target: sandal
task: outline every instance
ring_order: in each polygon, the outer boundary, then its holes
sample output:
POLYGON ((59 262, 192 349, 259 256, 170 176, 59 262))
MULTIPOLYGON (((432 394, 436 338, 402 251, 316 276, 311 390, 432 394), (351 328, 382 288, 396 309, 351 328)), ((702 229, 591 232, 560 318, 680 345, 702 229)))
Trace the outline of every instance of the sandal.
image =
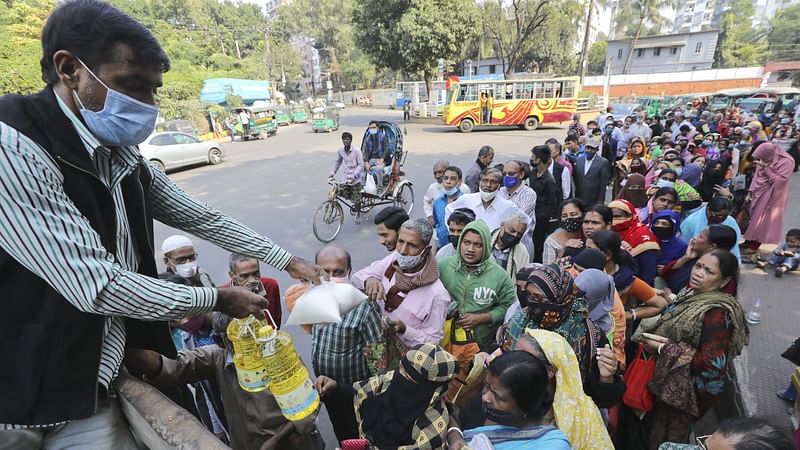
POLYGON ((774 275, 779 278, 783 276, 787 270, 785 267, 782 266, 777 268, 776 267, 774 275))
POLYGON ((746 259, 745 262, 758 265, 760 262, 764 261, 760 254, 761 253, 755 252, 746 259))
POLYGON ((760 260, 762 261, 757 261, 755 264, 757 268, 762 269, 764 269, 769 263, 766 261, 760 260))

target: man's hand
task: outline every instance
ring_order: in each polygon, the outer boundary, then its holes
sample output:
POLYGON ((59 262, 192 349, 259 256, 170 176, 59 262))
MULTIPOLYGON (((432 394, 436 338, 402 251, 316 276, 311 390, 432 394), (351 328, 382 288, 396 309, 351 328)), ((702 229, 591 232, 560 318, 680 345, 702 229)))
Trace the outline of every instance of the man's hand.
POLYGON ((253 293, 247 289, 239 287, 233 287, 229 288, 219 288, 217 303, 215 310, 232 317, 237 318, 244 318, 251 314, 260 320, 265 318, 263 310, 267 309, 269 304, 266 298, 253 293))
POLYGON ((614 375, 616 374, 618 361, 616 359, 613 351, 607 343, 603 348, 597 348, 597 359, 600 381, 604 383, 612 383, 614 375))
POLYGON ((565 242, 564 247, 575 248, 581 248, 585 245, 584 244, 580 239, 569 239, 569 240, 565 242))
POLYGON ((733 196, 729 188, 720 186, 721 185, 714 185, 714 189, 718 195, 723 196, 728 198, 732 198, 733 196))
POLYGON ((489 317, 490 322, 492 317, 485 313, 467 313, 461 315, 459 320, 457 322, 460 326, 467 330, 470 330, 483 323, 487 322, 486 318, 489 317))
POLYGON ((365 282, 365 292, 370 300, 375 301, 381 300, 385 300, 385 293, 383 285, 381 281, 375 278, 368 278, 365 282))
POLYGON ((130 348, 125 350, 125 362, 132 370, 140 372, 150 379, 157 377, 161 373, 162 367, 162 356, 158 353, 151 350, 130 348))
POLYGON ((330 392, 336 389, 338 383, 334 380, 328 377, 324 376, 318 376, 316 381, 315 386, 321 397, 323 397, 330 392))
POLYGON ((320 278, 324 276, 324 272, 321 267, 314 264, 304 259, 295 256, 294 255, 285 269, 292 278, 304 281, 308 281, 316 285, 320 284, 320 278))

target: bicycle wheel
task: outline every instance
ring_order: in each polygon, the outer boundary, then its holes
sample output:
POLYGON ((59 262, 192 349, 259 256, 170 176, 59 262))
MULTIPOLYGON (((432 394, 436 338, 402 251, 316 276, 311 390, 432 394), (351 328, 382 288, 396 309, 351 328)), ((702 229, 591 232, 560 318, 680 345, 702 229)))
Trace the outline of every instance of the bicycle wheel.
POLYGON ((410 183, 404 183, 399 186, 399 188, 393 198, 394 205, 400 207, 406 211, 406 213, 410 215, 413 208, 414 202, 414 194, 413 189, 410 183))
POLYGON ((336 200, 328 200, 320 205, 314 214, 313 225, 313 231, 316 238, 321 242, 326 243, 334 240, 339 233, 342 227, 344 219, 344 214, 341 206, 336 200))

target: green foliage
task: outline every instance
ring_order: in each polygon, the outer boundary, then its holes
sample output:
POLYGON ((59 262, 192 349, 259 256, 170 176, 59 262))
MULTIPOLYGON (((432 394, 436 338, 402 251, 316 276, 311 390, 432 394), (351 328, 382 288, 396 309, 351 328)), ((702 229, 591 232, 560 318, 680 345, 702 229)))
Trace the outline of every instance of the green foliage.
POLYGON ((767 39, 769 50, 769 58, 771 61, 780 60, 795 60, 800 59, 800 31, 800 5, 795 5, 781 10, 773 19, 767 39))
POLYGON ((733 0, 728 11, 724 13, 720 20, 719 26, 720 32, 715 52, 714 67, 728 68, 755 65, 764 62, 766 54, 766 43, 763 32, 753 28, 751 19, 755 11, 753 4, 750 0, 733 0))
POLYGON ((41 68, 39 62, 41 56, 40 33, 47 16, 55 4, 55 0, 8 0, 0 6, 0 61, 4 61, 0 66, 0 94, 13 93, 29 94, 41 90, 44 85, 41 75, 41 68))
POLYGON ((588 61, 588 73, 592 75, 599 75, 605 73, 606 60, 608 45, 608 41, 597 41, 589 48, 588 61))
POLYGON ((356 41, 360 48, 377 67, 400 71, 407 75, 422 75, 428 85, 436 68, 438 59, 452 60, 460 56, 465 43, 478 35, 480 22, 477 8, 472 0, 356 0, 353 17, 356 41))
MULTIPOLYGON (((660 34, 663 29, 672 23, 666 16, 662 15, 662 10, 667 8, 674 9, 678 6, 679 0, 619 0, 617 14, 614 18, 617 33, 633 38, 631 49, 635 48, 639 38, 643 35, 647 36, 649 32, 648 29, 658 31, 654 34, 660 34)), ((628 55, 624 66, 623 73, 627 73, 631 58, 634 52, 630 51, 628 55)))

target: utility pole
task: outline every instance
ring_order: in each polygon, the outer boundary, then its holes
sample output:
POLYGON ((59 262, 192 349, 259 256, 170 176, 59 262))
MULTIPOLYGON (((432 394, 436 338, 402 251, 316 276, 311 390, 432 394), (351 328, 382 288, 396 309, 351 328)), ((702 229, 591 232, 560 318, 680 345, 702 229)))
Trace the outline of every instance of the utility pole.
POLYGON ((238 40, 235 40, 235 46, 238 58, 240 60, 242 59, 240 50, 238 40))
POLYGON ((589 41, 593 16, 595 0, 588 0, 588 11, 586 19, 584 36, 583 39, 583 43, 580 55, 580 81, 581 85, 586 75, 589 46, 589 41))

